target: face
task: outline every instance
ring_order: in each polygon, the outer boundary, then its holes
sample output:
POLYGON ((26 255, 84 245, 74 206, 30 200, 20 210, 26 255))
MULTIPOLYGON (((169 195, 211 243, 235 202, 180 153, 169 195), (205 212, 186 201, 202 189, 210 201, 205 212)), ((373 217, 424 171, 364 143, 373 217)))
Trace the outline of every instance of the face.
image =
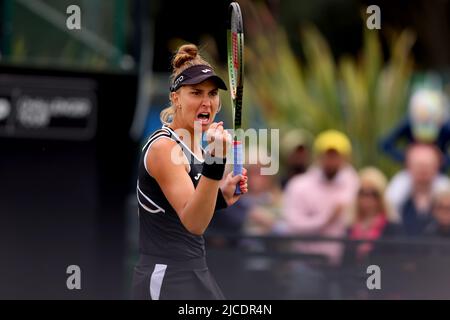
POLYGON ((438 173, 439 169, 439 159, 437 154, 435 150, 430 147, 422 146, 417 146, 410 150, 407 155, 407 164, 408 170, 412 177, 413 183, 417 185, 426 185, 430 184, 438 173))
POLYGON ((207 130, 209 126, 214 120, 215 115, 218 111, 220 100, 219 102, 218 88, 214 81, 210 80, 207 80, 199 84, 182 86, 177 92, 172 93, 172 100, 175 106, 182 108, 177 110, 176 115, 177 120, 183 127, 194 130, 193 129, 196 122, 201 125, 202 132, 207 130))
POLYGON ((305 172, 309 164, 310 158, 309 150, 303 146, 299 146, 288 156, 287 163, 289 168, 292 172, 292 174, 299 174, 305 172))
POLYGON ((338 153, 337 151, 333 150, 328 150, 320 156, 320 165, 327 179, 332 180, 336 175, 341 168, 345 163, 345 157, 338 153))
POLYGON ((380 213, 381 208, 380 199, 380 194, 376 188, 372 186, 369 182, 365 181, 361 183, 360 188, 358 192, 357 200, 358 208, 358 213, 363 216, 371 215, 380 213))

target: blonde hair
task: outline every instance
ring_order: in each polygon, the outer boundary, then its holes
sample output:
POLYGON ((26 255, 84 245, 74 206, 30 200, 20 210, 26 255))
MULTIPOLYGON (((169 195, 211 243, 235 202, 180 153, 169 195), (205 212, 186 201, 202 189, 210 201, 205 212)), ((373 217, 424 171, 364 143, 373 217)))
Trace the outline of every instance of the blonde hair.
MULTIPOLYGON (((171 82, 181 73, 188 68, 192 66, 199 65, 206 65, 210 67, 212 66, 199 54, 199 50, 197 46, 193 44, 186 44, 179 47, 172 60, 172 74, 170 78, 171 82)), ((176 112, 176 107, 173 103, 171 98, 171 94, 169 94, 169 98, 171 102, 170 106, 162 110, 160 114, 160 119, 163 124, 169 124, 172 120, 176 112)))
MULTIPOLYGON (((399 216, 389 204, 385 197, 385 191, 387 187, 388 182, 386 176, 378 169, 374 167, 365 167, 359 171, 359 177, 360 187, 365 183, 370 184, 370 186, 376 190, 379 195, 379 199, 382 211, 385 215, 388 221, 394 223, 399 221, 399 216)), ((348 221, 349 225, 354 224, 357 220, 359 215, 357 201, 358 203, 358 199, 356 198, 350 210, 348 217, 348 221)))

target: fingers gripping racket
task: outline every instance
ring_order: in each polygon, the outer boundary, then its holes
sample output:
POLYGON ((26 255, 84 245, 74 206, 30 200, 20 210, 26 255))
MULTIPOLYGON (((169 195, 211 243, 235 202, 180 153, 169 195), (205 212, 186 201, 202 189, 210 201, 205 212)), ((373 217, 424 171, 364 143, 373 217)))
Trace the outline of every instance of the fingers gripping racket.
MULTIPOLYGON (((233 110, 233 129, 234 133, 233 150, 234 155, 233 170, 233 174, 236 175, 242 174, 243 164, 243 152, 241 136, 242 135, 241 124, 243 89, 243 57, 244 43, 243 24, 241 12, 239 4, 236 2, 232 2, 229 7, 229 26, 227 34, 228 62, 229 79, 230 87, 231 99, 233 110)), ((242 194, 238 183, 235 194, 242 194)))

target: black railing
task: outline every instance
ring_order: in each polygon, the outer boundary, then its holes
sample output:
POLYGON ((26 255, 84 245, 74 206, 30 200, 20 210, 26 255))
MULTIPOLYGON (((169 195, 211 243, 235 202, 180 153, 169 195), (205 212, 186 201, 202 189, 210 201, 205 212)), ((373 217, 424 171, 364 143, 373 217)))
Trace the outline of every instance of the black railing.
POLYGON ((223 290, 227 298, 232 299, 450 299, 450 240, 433 238, 390 237, 374 241, 302 236, 280 236, 276 235, 254 236, 235 234, 210 234, 206 235, 209 266, 223 290), (340 264, 330 264, 326 256, 295 251, 291 245, 295 243, 318 243, 337 242, 342 245, 343 253, 340 264), (372 248, 366 256, 358 256, 357 249, 363 243, 371 243, 372 248), (374 272, 369 266, 379 267, 379 272, 374 272))

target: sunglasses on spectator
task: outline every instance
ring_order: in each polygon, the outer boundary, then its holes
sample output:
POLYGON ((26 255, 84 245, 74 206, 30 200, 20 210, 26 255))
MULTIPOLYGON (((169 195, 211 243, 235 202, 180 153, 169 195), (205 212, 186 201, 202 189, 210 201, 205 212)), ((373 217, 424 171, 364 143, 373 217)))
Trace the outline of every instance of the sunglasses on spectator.
POLYGON ((364 196, 368 197, 379 198, 379 192, 377 190, 369 189, 360 189, 358 193, 359 196, 364 196))

